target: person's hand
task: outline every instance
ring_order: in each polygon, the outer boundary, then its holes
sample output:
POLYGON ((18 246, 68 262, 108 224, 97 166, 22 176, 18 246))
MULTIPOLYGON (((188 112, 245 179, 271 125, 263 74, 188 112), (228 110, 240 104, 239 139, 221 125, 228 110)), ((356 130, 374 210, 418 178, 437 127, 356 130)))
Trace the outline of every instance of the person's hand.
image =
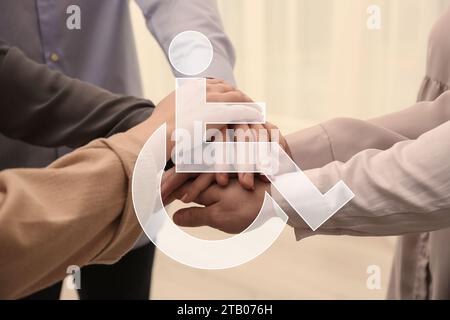
MULTIPOLYGON (((245 94, 221 80, 213 79, 206 79, 206 98, 207 102, 221 102, 236 103, 236 105, 228 106, 222 110, 230 118, 241 120, 247 117, 255 117, 257 111, 249 107, 238 105, 238 103, 247 103, 251 101, 245 94)), ((176 109, 176 92, 174 91, 158 103, 151 117, 157 122, 161 123, 166 123, 167 129, 168 140, 172 140, 172 134, 176 128, 176 121, 175 117, 176 109)), ((181 126, 184 128, 189 127, 194 120, 201 120, 208 123, 210 114, 204 112, 204 110, 198 110, 197 106, 192 104, 186 103, 190 108, 188 113, 191 119, 185 119, 186 124, 181 126)), ((184 89, 178 89, 183 90, 192 95, 200 94, 197 90, 201 87, 192 86, 192 91, 190 88, 189 82, 184 89)), ((219 130, 227 126, 224 124, 216 124, 210 127, 219 130)))
MULTIPOLYGON (((262 206, 266 190, 270 193, 270 184, 255 179, 254 191, 250 191, 242 188, 237 180, 232 179, 227 187, 223 187, 216 184, 212 185, 204 191, 193 201, 206 207, 193 207, 181 209, 174 214, 173 219, 176 224, 183 227, 191 227, 208 226, 229 233, 236 234, 245 230, 256 218, 262 206)), ((181 199, 191 187, 191 183, 186 183, 173 193, 175 198, 181 199)))
MULTIPOLYGON (((257 120, 261 120, 262 116, 259 111, 247 106, 239 105, 239 101, 244 103, 252 101, 246 95, 221 80, 211 79, 206 79, 206 96, 208 102, 225 102, 236 103, 236 105, 228 106, 220 111, 234 121, 257 120)), ((176 127, 176 119, 175 115, 176 105, 176 93, 174 91, 162 100, 156 107, 150 118, 134 128, 129 130, 142 137, 147 137, 165 123, 167 127, 166 134, 166 151, 167 159, 170 158, 175 143, 172 139, 172 134, 176 127)), ((196 112, 195 106, 192 106, 192 110, 190 110, 190 116, 194 119, 202 120, 209 123, 208 113, 196 112)), ((227 125, 223 124, 215 124, 213 127, 219 131, 227 125)))
MULTIPOLYGON (((161 185, 161 197, 164 204, 168 204, 175 200, 177 197, 182 201, 186 203, 193 202, 198 196, 202 192, 208 188, 213 183, 217 182, 217 174, 213 173, 176 173, 176 168, 172 167, 163 174, 161 185), (180 187, 189 184, 190 187, 181 189, 180 187), (179 192, 185 192, 182 194, 179 192)), ((227 176, 227 185, 228 183, 228 174, 227 176)))
MULTIPOLYGON (((291 156, 291 152, 285 139, 278 127, 268 122, 264 124, 239 124, 230 126, 235 130, 234 139, 235 142, 273 142, 278 143, 283 150, 286 151, 289 156, 291 156)), ((238 178, 240 183, 245 189, 252 190, 254 186, 254 175, 251 171, 254 169, 251 165, 241 165, 239 168, 238 178), (249 170, 250 172, 244 172, 249 170)), ((223 186, 227 185, 229 177, 227 173, 217 173, 216 176, 217 183, 223 186)), ((258 175, 263 181, 268 182, 267 178, 263 175, 258 175)), ((222 136, 227 137, 223 132, 222 136)))
MULTIPOLYGON (((213 79, 206 79, 206 98, 207 102, 222 102, 236 104, 227 106, 220 110, 223 114, 228 114, 228 118, 234 121, 239 121, 243 122, 250 119, 257 111, 248 106, 240 105, 240 103, 249 103, 253 102, 248 96, 221 80, 213 79)), ((173 141, 171 136, 175 128, 175 121, 169 116, 175 113, 175 106, 176 94, 173 92, 158 104, 151 118, 154 122, 167 124, 167 140, 173 141)), ((188 83, 184 90, 185 97, 189 100, 185 104, 191 109, 186 113, 185 125, 180 125, 185 129, 196 120, 208 121, 208 111, 196 109, 197 96, 202 93, 197 92, 201 87, 194 85, 190 87, 188 83), (190 97, 192 97, 192 103, 189 104, 190 97)), ((253 189, 253 173, 251 173, 239 174, 239 180, 244 188, 253 189)), ((164 189, 169 189, 172 191, 192 176, 180 174, 173 183, 167 184, 164 189)), ((217 166, 218 173, 214 174, 216 182, 222 185, 227 185, 229 177, 227 173, 220 173, 220 167, 217 166)), ((208 129, 214 129, 215 132, 223 133, 222 138, 226 136, 225 131, 228 127, 223 124, 215 124, 213 125, 208 125, 208 129)), ((202 185, 203 189, 211 184, 205 182, 215 180, 209 175, 200 177, 196 185, 202 185)), ((174 142, 168 146, 168 155, 174 146, 174 142)), ((248 129, 248 125, 237 125, 236 128, 241 128, 248 129)), ((221 141, 225 142, 227 140, 219 140, 219 136, 211 136, 216 141, 221 141)), ((253 137, 250 141, 256 141, 253 137)), ((253 134, 252 130, 249 134, 253 134)), ((262 120, 262 115, 259 120, 262 120)), ((245 170, 245 168, 240 169, 245 170)))
MULTIPOLYGON (((162 195, 165 200, 175 189, 189 179, 198 176, 198 180, 194 185, 193 192, 188 194, 186 199, 194 198, 202 191, 215 181, 220 185, 224 186, 228 184, 229 178, 229 173, 221 173, 219 168, 219 173, 199 175, 181 174, 174 176, 172 172, 163 177, 162 195)), ((235 130, 235 141, 239 142, 250 141, 254 142, 258 141, 263 142, 278 142, 283 149, 290 153, 284 137, 279 132, 278 128, 269 123, 262 125, 257 124, 247 125, 242 124, 229 126, 235 130)), ((211 79, 206 79, 206 94, 207 102, 249 103, 253 102, 248 96, 221 80, 211 79)), ((161 124, 165 122, 167 125, 167 139, 168 145, 166 149, 168 158, 174 146, 171 135, 175 128, 175 104, 176 96, 174 91, 159 103, 151 117, 150 121, 161 124)), ((234 106, 227 106, 223 111, 231 114, 238 119, 243 119, 247 116, 253 116, 256 111, 248 107, 236 105, 234 106)), ((241 172, 237 174, 240 183, 245 189, 252 190, 254 187, 254 174, 251 172, 241 172)), ((214 129, 219 130, 222 134, 222 139, 227 136, 225 132, 227 125, 214 124, 214 129)), ((202 119, 208 115, 196 114, 195 106, 192 106, 191 117, 202 119)), ((239 170, 244 171, 251 168, 240 167, 239 170)), ((267 182, 264 175, 259 175, 260 178, 267 182)))
MULTIPOLYGON (((234 176, 227 173, 176 173, 175 167, 164 173, 162 180, 161 192, 164 203, 169 203, 174 200, 172 193, 189 180, 191 180, 190 184, 190 188, 186 190, 185 194, 181 195, 183 201, 188 203, 193 201, 203 191, 209 187, 212 183, 216 182, 222 186, 226 186, 230 178, 234 176)), ((282 136, 277 127, 270 123, 266 123, 263 127, 254 127, 250 126, 247 130, 255 130, 258 128, 258 134, 255 139, 255 134, 246 134, 247 137, 251 136, 250 141, 269 142, 278 142, 283 150, 285 150, 290 157, 291 155, 288 145, 284 137, 282 136), (265 129, 266 133, 261 135, 265 129), (278 133, 275 137, 274 133, 278 133)), ((239 182, 244 189, 253 190, 255 182, 253 172, 241 172, 237 174, 239 182)), ((264 182, 269 182, 265 175, 259 174, 258 178, 264 182)), ((223 128, 221 137, 227 137, 223 131, 227 128, 223 128)), ((237 139, 237 142, 249 141, 243 139, 237 139)), ((243 127, 239 127, 240 131, 245 129, 243 127)), ((239 168, 244 171, 247 168, 239 168)), ((241 132, 238 136, 242 134, 241 132)))

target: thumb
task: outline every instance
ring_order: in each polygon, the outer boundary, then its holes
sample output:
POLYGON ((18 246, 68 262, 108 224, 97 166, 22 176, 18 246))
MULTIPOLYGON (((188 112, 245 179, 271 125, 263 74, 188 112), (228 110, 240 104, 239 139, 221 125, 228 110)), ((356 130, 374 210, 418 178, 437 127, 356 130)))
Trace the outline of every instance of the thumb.
POLYGON ((211 222, 211 215, 210 211, 211 211, 210 207, 191 207, 189 208, 185 208, 178 211, 173 215, 173 220, 176 225, 183 227, 193 227, 206 226, 210 226, 211 222))

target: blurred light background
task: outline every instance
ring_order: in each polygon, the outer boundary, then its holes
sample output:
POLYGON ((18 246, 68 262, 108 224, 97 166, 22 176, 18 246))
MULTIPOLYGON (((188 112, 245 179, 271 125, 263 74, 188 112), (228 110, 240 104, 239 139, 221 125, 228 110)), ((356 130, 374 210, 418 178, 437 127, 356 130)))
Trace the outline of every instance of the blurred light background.
MULTIPOLYGON (((447 0, 251 0, 218 0, 225 28, 235 47, 237 59, 235 74, 239 87, 257 101, 266 101, 269 115, 314 123, 335 116, 370 117, 406 107, 414 103, 424 71, 428 33, 433 23, 448 4, 447 0), (381 10, 381 30, 369 30, 366 26, 368 15, 365 10, 371 5, 378 5, 381 10)), ((141 12, 131 0, 133 18, 146 97, 158 101, 173 89, 173 79, 167 62, 161 51, 146 29, 141 12)), ((288 131, 299 128, 289 126, 288 131)))
MULTIPOLYGON (((255 100, 267 102, 268 120, 277 124, 285 134, 336 116, 366 118, 405 108, 414 103, 424 73, 428 35, 433 23, 449 4, 450 0, 218 0, 225 28, 235 47, 237 59, 235 74, 239 87, 255 100), (366 11, 370 5, 378 5, 381 10, 381 30, 369 30, 366 25, 368 15, 366 11)), ((156 256, 151 297, 155 299, 342 299, 383 299, 386 293, 395 238, 314 237, 296 243, 292 231, 287 228, 282 236, 265 254, 241 267, 222 271, 197 270, 178 264, 160 253, 156 256), (382 290, 369 290, 365 284, 368 276, 366 272, 368 265, 377 265, 381 268, 382 290)), ((146 97, 157 102, 174 89, 174 80, 166 59, 146 28, 142 14, 134 2, 130 1, 135 34, 146 97)))

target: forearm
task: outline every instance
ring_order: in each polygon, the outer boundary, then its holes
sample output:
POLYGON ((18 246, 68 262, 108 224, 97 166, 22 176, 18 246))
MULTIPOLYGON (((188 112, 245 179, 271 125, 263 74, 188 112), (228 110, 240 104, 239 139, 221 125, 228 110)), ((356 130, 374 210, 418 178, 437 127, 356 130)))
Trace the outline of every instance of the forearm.
MULTIPOLYGON (((211 41, 214 51, 214 56, 209 69, 197 76, 222 79, 231 84, 235 84, 233 69, 235 61, 235 56, 234 49, 231 42, 225 33, 217 6, 217 0, 136 0, 144 14, 147 21, 147 25, 150 31, 157 40, 166 55, 167 55, 170 43, 177 34, 184 31, 193 30, 201 32, 211 41)), ((175 69, 173 71, 176 76, 185 77, 175 69)))
MULTIPOLYGON (((130 192, 130 183, 134 162, 145 140, 127 133, 118 135, 106 140, 98 140, 60 159, 45 169, 28 169, 4 171, 0 173, 0 250, 0 298, 18 298, 48 286, 64 278, 69 265, 82 266, 95 263, 112 263, 116 261, 131 248, 142 232, 133 210, 130 192)), ((148 190, 150 196, 155 194, 155 190, 148 190)))
POLYGON ((424 133, 439 126, 444 123, 450 120, 450 92, 446 91, 435 100, 433 101, 420 102, 406 109, 386 115, 368 120, 369 123, 389 130, 397 133, 410 139, 416 139, 424 133))
POLYGON ((313 127, 299 131, 286 137, 295 162, 304 170, 321 167, 335 160, 345 162, 358 153, 366 149, 386 150, 398 142, 410 139, 415 139, 424 133, 450 120, 450 93, 446 92, 434 101, 418 103, 404 110, 366 121, 348 118, 336 118, 313 127))
POLYGON ((302 170, 306 170, 316 168, 320 168, 333 161, 338 161, 345 162, 358 153, 367 149, 371 149, 386 150, 396 143, 408 139, 397 133, 361 120, 346 118, 336 118, 318 125, 299 131, 286 137, 294 161, 302 170))
POLYGON ((0 129, 1 133, 11 138, 18 139, 31 144, 49 147, 67 146, 76 147, 83 145, 96 138, 107 137, 115 133, 125 131, 149 117, 153 109, 153 104, 149 101, 132 97, 119 96, 86 83, 68 77, 45 66, 34 62, 24 56, 19 50, 0 43, 0 100, 3 106, 0 111, 0 129))
MULTIPOLYGON (((315 234, 355 235, 364 236, 382 236, 431 231, 450 227, 450 216, 448 212, 450 208, 450 165, 448 160, 450 156, 448 138, 450 131, 450 123, 446 123, 426 133, 416 140, 409 140, 400 142, 387 150, 364 150, 353 157, 346 163, 335 161, 321 168, 311 170, 304 172, 323 193, 327 191, 339 180, 343 180, 355 194, 355 198, 325 223, 315 234)), ((299 238, 314 234, 298 219, 291 219, 289 223, 296 228, 296 233, 299 238)))

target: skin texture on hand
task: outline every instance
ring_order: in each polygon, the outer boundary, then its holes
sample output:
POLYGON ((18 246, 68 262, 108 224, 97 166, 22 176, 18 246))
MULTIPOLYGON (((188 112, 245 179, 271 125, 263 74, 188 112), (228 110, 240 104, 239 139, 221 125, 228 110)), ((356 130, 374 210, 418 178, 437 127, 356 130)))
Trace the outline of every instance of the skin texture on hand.
MULTIPOLYGON (((285 139, 279 132, 278 128, 270 123, 262 124, 253 124, 222 125, 216 124, 207 126, 207 129, 215 129, 219 132, 221 137, 214 135, 211 138, 215 141, 230 142, 226 133, 226 129, 234 129, 234 132, 240 132, 240 135, 234 134, 234 141, 239 142, 251 141, 270 142, 278 142, 284 150, 290 154, 288 146, 285 139), (276 131, 277 135, 272 133, 276 131)), ((253 101, 248 96, 221 80, 213 79, 206 79, 206 100, 210 103, 218 102, 233 103, 237 104, 242 103, 252 103, 253 101)), ((161 123, 167 122, 167 140, 171 140, 171 134, 175 129, 175 121, 168 121, 167 116, 167 111, 170 115, 175 113, 175 103, 176 97, 174 92, 158 104, 152 117, 161 123)), ((200 176, 200 180, 195 186, 202 186, 202 191, 215 180, 220 186, 226 186, 230 178, 228 173, 221 172, 220 166, 217 166, 214 180, 207 173, 208 177, 200 176)), ((239 167, 238 180, 243 188, 250 190, 254 190, 254 177, 253 168, 239 167)), ((163 194, 163 199, 165 198, 187 179, 192 178, 192 175, 181 175, 172 181, 176 183, 165 183, 163 178, 164 189, 163 194)), ((169 143, 167 150, 172 150, 174 143, 169 143)), ((263 175, 258 176, 268 183, 263 175)), ((194 198, 198 193, 192 195, 194 198)))
MULTIPOLYGON (((145 142, 148 137, 163 124, 166 123, 167 127, 166 134, 166 153, 167 159, 170 158, 171 152, 175 146, 175 142, 172 139, 172 133, 176 127, 175 121, 176 117, 176 92, 174 91, 164 98, 156 107, 150 118, 129 131, 139 137, 141 137, 145 142)), ((240 91, 235 89, 221 80, 211 79, 206 79, 207 99, 208 102, 250 102, 249 98, 243 93, 240 91)), ((226 125, 215 125, 219 130, 226 125)))
MULTIPOLYGON (((202 208, 189 208, 178 211, 174 216, 174 221, 181 226, 210 226, 228 233, 238 233, 246 229, 255 219, 263 203, 265 192, 270 190, 270 184, 260 175, 261 179, 254 179, 253 173, 237 173, 237 179, 231 179, 228 173, 178 174, 173 168, 164 174, 161 189, 163 200, 166 203, 175 199, 179 199, 186 203, 195 202, 206 206, 202 208)), ((152 117, 142 124, 134 129, 139 134, 146 137, 163 123, 167 123, 167 151, 166 155, 168 159, 175 144, 171 138, 175 125, 176 94, 173 92, 165 98, 157 105, 152 117)), ((253 102, 246 95, 220 80, 207 79, 207 102, 218 102, 249 103, 253 102)), ((271 130, 279 130, 273 125, 269 123, 263 125, 236 125, 232 127, 243 132, 250 132, 251 141, 272 141, 271 130), (267 134, 265 138, 258 135, 265 130, 267 134)), ((280 145, 290 154, 285 138, 278 134, 280 145)), ((222 132, 227 128, 224 124, 217 128, 222 132)))
MULTIPOLYGON (((185 227, 191 227, 208 226, 222 231, 227 233, 236 234, 245 230, 256 218, 263 204, 265 192, 270 193, 270 184, 257 179, 255 181, 254 190, 244 190, 236 179, 232 179, 226 187, 221 186, 217 184, 212 185, 198 195, 193 201, 194 202, 205 206, 203 207, 192 207, 179 210, 174 214, 173 219, 177 225, 185 227)), ((186 192, 191 188, 192 182, 188 181, 173 193, 174 198, 181 199, 186 192)))
MULTIPOLYGON (((230 178, 233 178, 236 174, 221 173, 205 173, 201 174, 195 173, 176 173, 176 168, 172 168, 163 174, 161 190, 162 198, 165 203, 170 203, 173 199, 172 193, 178 188, 190 179, 196 179, 191 182, 191 188, 187 190, 185 194, 181 196, 184 202, 191 202, 203 191, 216 181, 221 186, 227 186, 230 178)), ((255 190, 255 184, 254 173, 250 172, 246 173, 237 173, 237 176, 239 182, 244 189, 251 190, 255 190)), ((271 130, 278 130, 278 128, 270 123, 266 123, 264 127, 258 128, 264 131, 256 131, 259 135, 266 130, 267 136, 265 137, 257 137, 251 141, 267 142, 272 140, 271 135, 270 137, 271 130)), ((278 141, 280 145, 287 153, 291 158, 291 153, 288 145, 284 137, 279 133, 278 141)), ((269 182, 266 176, 261 174, 257 174, 258 179, 264 182, 269 182)), ((227 137, 226 133, 222 133, 221 137, 227 137)), ((243 130, 242 127, 237 130, 243 130)), ((245 141, 237 141, 241 143, 245 141)), ((239 168, 244 170, 246 168, 239 168)), ((250 135, 244 135, 247 137, 250 135)), ((249 129, 252 130, 251 126, 249 129)))

